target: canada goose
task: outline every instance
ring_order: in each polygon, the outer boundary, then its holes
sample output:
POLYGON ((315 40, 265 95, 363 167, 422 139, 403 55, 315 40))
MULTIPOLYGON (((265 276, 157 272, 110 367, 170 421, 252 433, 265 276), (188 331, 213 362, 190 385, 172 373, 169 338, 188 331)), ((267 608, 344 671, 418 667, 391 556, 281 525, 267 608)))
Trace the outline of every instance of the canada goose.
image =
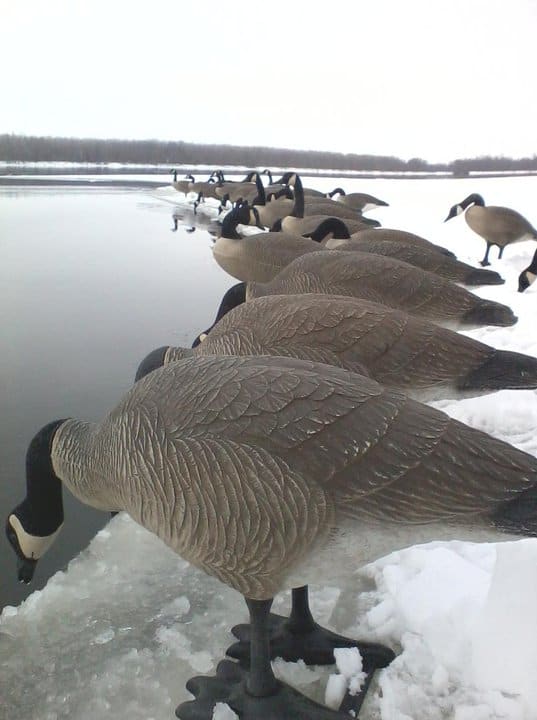
POLYGON ((405 393, 416 400, 425 401, 475 396, 503 389, 537 389, 537 358, 514 352, 498 350, 458 333, 377 303, 351 297, 310 294, 260 297, 245 304, 245 285, 239 284, 230 291, 237 305, 232 308, 229 290, 225 295, 215 323, 205 334, 205 339, 194 348, 164 347, 153 351, 141 362, 135 377, 137 381, 156 368, 190 356, 227 355, 277 355, 321 362, 370 376, 382 385, 405 393))
POLYGON ((244 201, 255 203, 257 199, 263 198, 263 188, 261 178, 258 172, 253 171, 247 175, 245 179, 239 182, 224 181, 223 183, 217 186, 215 190, 216 196, 220 200, 222 209, 225 207, 228 201, 233 204, 244 201))
MULTIPOLYGON (((228 651, 234 655, 251 656, 247 672, 229 660, 218 668, 216 678, 194 678, 186 686, 197 698, 178 707, 175 714, 183 720, 195 717, 210 718, 215 702, 225 702, 242 717, 264 720, 283 717, 295 720, 324 720, 349 717, 312 702, 274 677, 271 667, 269 637, 269 611, 275 595, 285 589, 306 589, 306 583, 341 579, 352 568, 413 544, 444 539, 486 541, 537 534, 537 459, 425 405, 385 389, 366 377, 327 365, 275 357, 213 357, 182 360, 150 374, 134 385, 112 412, 98 424, 71 419, 50 422, 31 440, 26 457, 27 487, 25 499, 7 516, 7 535, 19 561, 19 579, 29 582, 38 560, 55 539, 63 524, 62 483, 82 502, 102 510, 123 510, 187 561, 241 593, 249 609, 251 644, 240 643, 228 651)), ((304 604, 283 628, 295 653, 317 630, 303 593, 304 604)), ((384 665, 394 656, 387 650, 384 665)))
POLYGON ((322 245, 328 249, 368 252, 395 258, 443 277, 468 286, 491 285, 497 285, 505 282, 501 276, 496 272, 481 268, 477 268, 423 246, 412 245, 402 242, 372 238, 368 239, 359 239, 359 235, 351 239, 338 239, 332 238, 325 241, 322 245))
POLYGON ((365 229, 353 234, 351 239, 364 240, 371 240, 375 241, 382 240, 400 242, 405 243, 411 246, 416 246, 423 247, 430 250, 434 250, 452 258, 457 257, 454 253, 447 249, 411 232, 396 229, 386 228, 380 228, 376 230, 365 229))
POLYGON ((510 326, 516 323, 517 319, 510 307, 492 301, 483 299, 450 281, 437 275, 392 258, 369 253, 324 250, 303 254, 283 268, 273 280, 267 283, 248 282, 247 289, 247 299, 268 295, 307 293, 317 293, 358 297, 394 307, 452 329, 478 327, 486 325, 510 326))
POLYGON ((261 225, 266 228, 271 228, 275 222, 292 212, 294 205, 294 199, 288 196, 286 192, 280 195, 281 189, 270 194, 271 199, 267 201, 267 191, 263 187, 263 191, 259 193, 254 204, 251 206, 257 211, 257 215, 252 214, 250 221, 244 224, 261 225))
POLYGON ((248 224, 252 212, 257 214, 257 208, 252 209, 246 205, 241 205, 230 212, 223 218, 221 233, 213 246, 213 256, 220 267, 233 277, 245 281, 257 280, 264 283, 270 280, 286 265, 301 254, 319 250, 319 244, 312 239, 285 232, 264 232, 242 237, 237 231, 237 224, 248 224))
POLYGON ((369 210, 379 207, 385 207, 390 206, 386 202, 366 193, 351 193, 347 194, 342 188, 339 187, 328 193, 328 197, 333 198, 334 195, 339 195, 336 202, 339 202, 361 212, 366 212, 369 210))
POLYGON ((518 291, 523 292, 533 283, 537 277, 537 251, 536 251, 533 258, 531 263, 519 276, 518 291))
POLYGON ((474 192, 461 202, 451 208, 445 222, 465 211, 465 219, 468 226, 485 240, 487 245, 485 255, 480 264, 484 266, 490 265, 488 257, 491 246, 496 245, 499 249, 499 258, 501 259, 506 246, 513 243, 537 238, 537 230, 519 213, 509 208, 500 206, 486 206, 482 196, 474 192))
POLYGON ((217 192, 220 180, 218 178, 217 173, 213 172, 207 181, 203 181, 193 182, 190 187, 191 192, 197 192, 197 197, 194 203, 194 212, 196 215, 198 206, 208 198, 219 199, 217 192))
POLYGON ((333 208, 338 204, 332 201, 324 205, 320 203, 306 206, 301 179, 297 173, 291 173, 287 178, 289 186, 293 187, 294 201, 292 211, 277 222, 283 231, 292 232, 300 235, 310 231, 315 224, 321 222, 327 217, 335 217, 343 220, 350 234, 369 228, 368 223, 364 222, 356 212, 346 210, 342 213, 341 208, 333 208))
POLYGON ((296 172, 286 174, 287 184, 293 188, 295 203, 292 214, 297 218, 314 215, 326 215, 343 219, 347 224, 351 233, 355 232, 371 224, 371 220, 363 218, 359 212, 330 199, 325 197, 321 198, 313 197, 305 198, 301 178, 296 172))
POLYGON ((172 185, 177 191, 182 193, 186 195, 190 192, 190 186, 193 181, 194 183, 194 177, 191 175, 186 175, 184 180, 177 181, 177 169, 173 169, 169 172, 173 173, 173 180, 172 185))

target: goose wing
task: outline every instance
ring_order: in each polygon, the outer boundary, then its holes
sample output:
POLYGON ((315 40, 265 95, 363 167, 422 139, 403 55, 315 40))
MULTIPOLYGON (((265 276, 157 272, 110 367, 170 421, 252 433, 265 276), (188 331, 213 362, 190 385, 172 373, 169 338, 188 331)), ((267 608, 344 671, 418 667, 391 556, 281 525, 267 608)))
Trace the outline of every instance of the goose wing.
POLYGON ((261 297, 236 307, 223 317, 196 351, 198 355, 277 355, 311 360, 345 368, 372 377, 382 384, 401 389, 421 399, 428 388, 427 396, 443 395, 446 386, 456 389, 469 373, 483 366, 494 354, 493 348, 434 324, 380 304, 352 297, 312 294, 261 297))
POLYGON ((478 300, 475 296, 446 279, 399 260, 370 253, 325 250, 301 256, 287 266, 270 282, 261 286, 253 285, 248 287, 248 297, 271 294, 314 293, 354 296, 404 310, 411 313, 439 320, 459 317, 475 306, 478 300))

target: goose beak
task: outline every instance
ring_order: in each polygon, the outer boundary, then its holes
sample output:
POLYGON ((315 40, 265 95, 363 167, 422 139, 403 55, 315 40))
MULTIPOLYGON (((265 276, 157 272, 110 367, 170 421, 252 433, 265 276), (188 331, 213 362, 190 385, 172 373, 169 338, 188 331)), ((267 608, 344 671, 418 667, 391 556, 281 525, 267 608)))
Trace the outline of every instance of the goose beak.
POLYGON ((29 559, 18 556, 17 561, 18 581, 28 585, 32 581, 37 563, 37 560, 33 559, 29 559))
POLYGON ((457 216, 458 214, 458 206, 453 206, 450 210, 448 215, 444 221, 445 222, 457 216))

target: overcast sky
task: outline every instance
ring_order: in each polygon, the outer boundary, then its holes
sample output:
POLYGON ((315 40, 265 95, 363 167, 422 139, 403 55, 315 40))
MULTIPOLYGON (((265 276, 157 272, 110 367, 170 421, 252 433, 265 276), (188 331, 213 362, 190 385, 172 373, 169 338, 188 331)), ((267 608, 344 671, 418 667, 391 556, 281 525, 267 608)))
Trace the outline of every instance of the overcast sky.
POLYGON ((0 132, 81 137, 147 138, 394 155, 440 161, 486 154, 518 157, 537 154, 537 0, 316 0, 232 0, 190 0, 0 0, 0 132))

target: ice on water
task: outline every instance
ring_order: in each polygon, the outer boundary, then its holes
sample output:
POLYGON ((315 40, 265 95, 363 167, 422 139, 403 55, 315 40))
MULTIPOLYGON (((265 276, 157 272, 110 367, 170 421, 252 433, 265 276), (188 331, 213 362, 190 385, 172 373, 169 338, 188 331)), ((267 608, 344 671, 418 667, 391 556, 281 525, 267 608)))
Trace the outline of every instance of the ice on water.
MULTIPOLYGON (((101 720, 160 720, 174 717, 175 706, 190 698, 184 684, 193 675, 212 673, 232 640, 230 626, 246 620, 246 610, 240 595, 188 565, 122 513, 94 538, 88 549, 17 608, 7 607, 0 617, 0 717, 4 720, 101 720)), ((390 644, 398 654, 391 666, 379 673, 360 714, 364 720, 534 720, 537 716, 537 539, 500 544, 434 543, 402 550, 362 569, 349 566, 344 586, 312 588, 312 607, 319 621, 344 634, 390 644)), ((459 258, 475 265, 484 253, 484 242, 472 234, 461 218, 442 224, 450 206, 472 192, 480 191, 488 203, 513 206, 537 224, 534 200, 537 177, 493 180, 376 181, 367 189, 392 204, 376 214, 386 227, 402 227, 455 250, 459 258)), ((452 416, 537 455, 537 400, 535 391, 503 392, 480 398, 435 404, 452 416)), ((518 275, 534 254, 535 242, 508 247, 500 263, 492 250, 493 267, 507 279, 504 286, 477 288, 477 294, 511 305, 520 320, 513 328, 485 328, 468 333, 494 346, 537 355, 537 292, 532 288, 522 295, 516 292, 518 275)), ((308 668, 302 663, 274 662, 275 673, 319 701, 334 704, 350 682, 356 685, 360 670, 359 656, 342 655, 336 668, 308 668)), ((230 720, 236 716, 224 703, 215 707, 214 720, 230 720)), ((275 611, 287 612, 288 596, 275 600, 275 611)), ((356 189, 365 189, 365 181, 355 181, 356 189)), ((332 179, 322 182, 331 190, 332 179)))

